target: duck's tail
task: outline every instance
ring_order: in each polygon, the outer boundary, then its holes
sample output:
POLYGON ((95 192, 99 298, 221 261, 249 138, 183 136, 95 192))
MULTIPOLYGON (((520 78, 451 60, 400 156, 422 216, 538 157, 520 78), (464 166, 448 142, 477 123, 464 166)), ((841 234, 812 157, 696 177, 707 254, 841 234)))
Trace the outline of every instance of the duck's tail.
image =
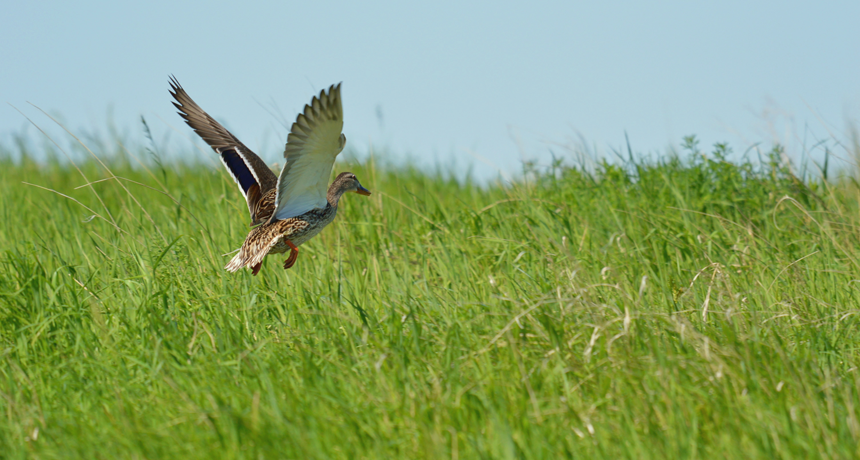
POLYGON ((256 236, 257 232, 257 227, 246 238, 238 253, 232 258, 224 268, 228 271, 235 272, 244 267, 251 267, 254 275, 258 273, 263 259, 277 242, 279 238, 272 238, 271 241, 262 241, 256 236))
POLYGON ((248 262, 248 251, 246 251, 246 245, 243 244, 239 251, 228 263, 224 268, 230 272, 235 272, 242 268, 246 266, 248 262))

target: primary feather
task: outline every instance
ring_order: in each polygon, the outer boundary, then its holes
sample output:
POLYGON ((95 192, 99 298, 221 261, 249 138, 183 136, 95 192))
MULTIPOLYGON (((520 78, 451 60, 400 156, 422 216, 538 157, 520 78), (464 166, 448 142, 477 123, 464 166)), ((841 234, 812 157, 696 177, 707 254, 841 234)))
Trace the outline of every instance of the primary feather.
POLYGON ((175 100, 174 105, 188 125, 208 144, 218 153, 225 167, 238 186, 248 204, 252 227, 269 219, 271 208, 266 206, 272 199, 266 195, 276 187, 277 178, 262 159, 244 145, 239 140, 195 103, 174 77, 170 77, 171 93, 175 100))
POLYGON ((326 195, 328 187, 328 181, 336 156, 342 151, 345 144, 345 138, 342 133, 343 115, 339 84, 330 86, 328 91, 323 91, 308 104, 292 126, 284 152, 286 162, 277 180, 276 209, 270 222, 296 217, 314 209, 324 209, 327 204, 326 195))

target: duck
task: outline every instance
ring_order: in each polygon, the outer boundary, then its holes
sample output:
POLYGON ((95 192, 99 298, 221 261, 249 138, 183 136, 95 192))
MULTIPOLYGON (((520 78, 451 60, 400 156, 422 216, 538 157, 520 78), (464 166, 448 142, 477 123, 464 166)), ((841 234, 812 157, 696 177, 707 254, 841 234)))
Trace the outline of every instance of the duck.
POLYGON ((173 104, 182 118, 219 156, 228 173, 236 183, 248 206, 251 229, 237 253, 224 267, 228 272, 235 272, 245 267, 250 268, 254 277, 258 274, 267 255, 291 251, 283 266, 285 270, 293 267, 297 260, 300 246, 318 234, 335 219, 341 196, 350 192, 370 197, 371 192, 362 186, 354 173, 343 172, 327 187, 336 157, 345 148, 346 138, 342 132, 343 116, 340 83, 319 91, 298 115, 289 132, 284 152, 285 163, 277 177, 264 161, 194 102, 175 77, 171 76, 169 80, 173 104))

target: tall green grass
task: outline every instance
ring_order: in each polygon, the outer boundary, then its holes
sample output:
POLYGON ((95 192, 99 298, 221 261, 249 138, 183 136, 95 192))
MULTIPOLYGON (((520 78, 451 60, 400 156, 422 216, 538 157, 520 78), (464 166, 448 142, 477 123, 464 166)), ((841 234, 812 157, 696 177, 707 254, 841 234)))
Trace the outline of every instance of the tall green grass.
POLYGON ((132 156, 116 157, 104 167, 92 159, 79 167, 0 159, 0 451, 5 458, 731 458, 846 458, 859 456, 860 269, 858 188, 850 181, 798 180, 774 151, 760 162, 735 164, 724 161, 724 147, 703 154, 691 141, 680 157, 580 168, 555 165, 514 184, 480 186, 409 168, 337 164, 334 172, 353 170, 374 196, 345 196, 336 222, 303 247, 295 268, 284 272, 281 257, 268 257, 259 276, 221 269, 248 232, 247 208, 231 179, 222 170, 190 165, 135 166, 132 156))

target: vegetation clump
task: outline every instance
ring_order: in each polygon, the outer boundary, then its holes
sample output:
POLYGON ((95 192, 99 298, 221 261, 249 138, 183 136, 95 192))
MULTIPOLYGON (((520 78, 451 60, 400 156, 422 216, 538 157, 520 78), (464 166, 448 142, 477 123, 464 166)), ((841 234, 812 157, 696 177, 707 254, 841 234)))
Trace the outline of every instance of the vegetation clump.
POLYGON ((480 185, 406 167, 380 166, 373 161, 349 166, 375 194, 367 199, 344 202, 337 221, 303 248, 305 260, 291 270, 229 273, 221 269, 248 232, 247 208, 231 179, 219 168, 163 163, 155 173, 126 157, 69 166, 3 157, 0 180, 0 450, 5 457, 206 458, 846 458, 860 456, 858 245, 858 189, 853 181, 800 180, 784 162, 778 147, 759 161, 728 162, 726 145, 704 154, 691 137, 683 154, 662 159, 533 169, 520 182, 480 185))

